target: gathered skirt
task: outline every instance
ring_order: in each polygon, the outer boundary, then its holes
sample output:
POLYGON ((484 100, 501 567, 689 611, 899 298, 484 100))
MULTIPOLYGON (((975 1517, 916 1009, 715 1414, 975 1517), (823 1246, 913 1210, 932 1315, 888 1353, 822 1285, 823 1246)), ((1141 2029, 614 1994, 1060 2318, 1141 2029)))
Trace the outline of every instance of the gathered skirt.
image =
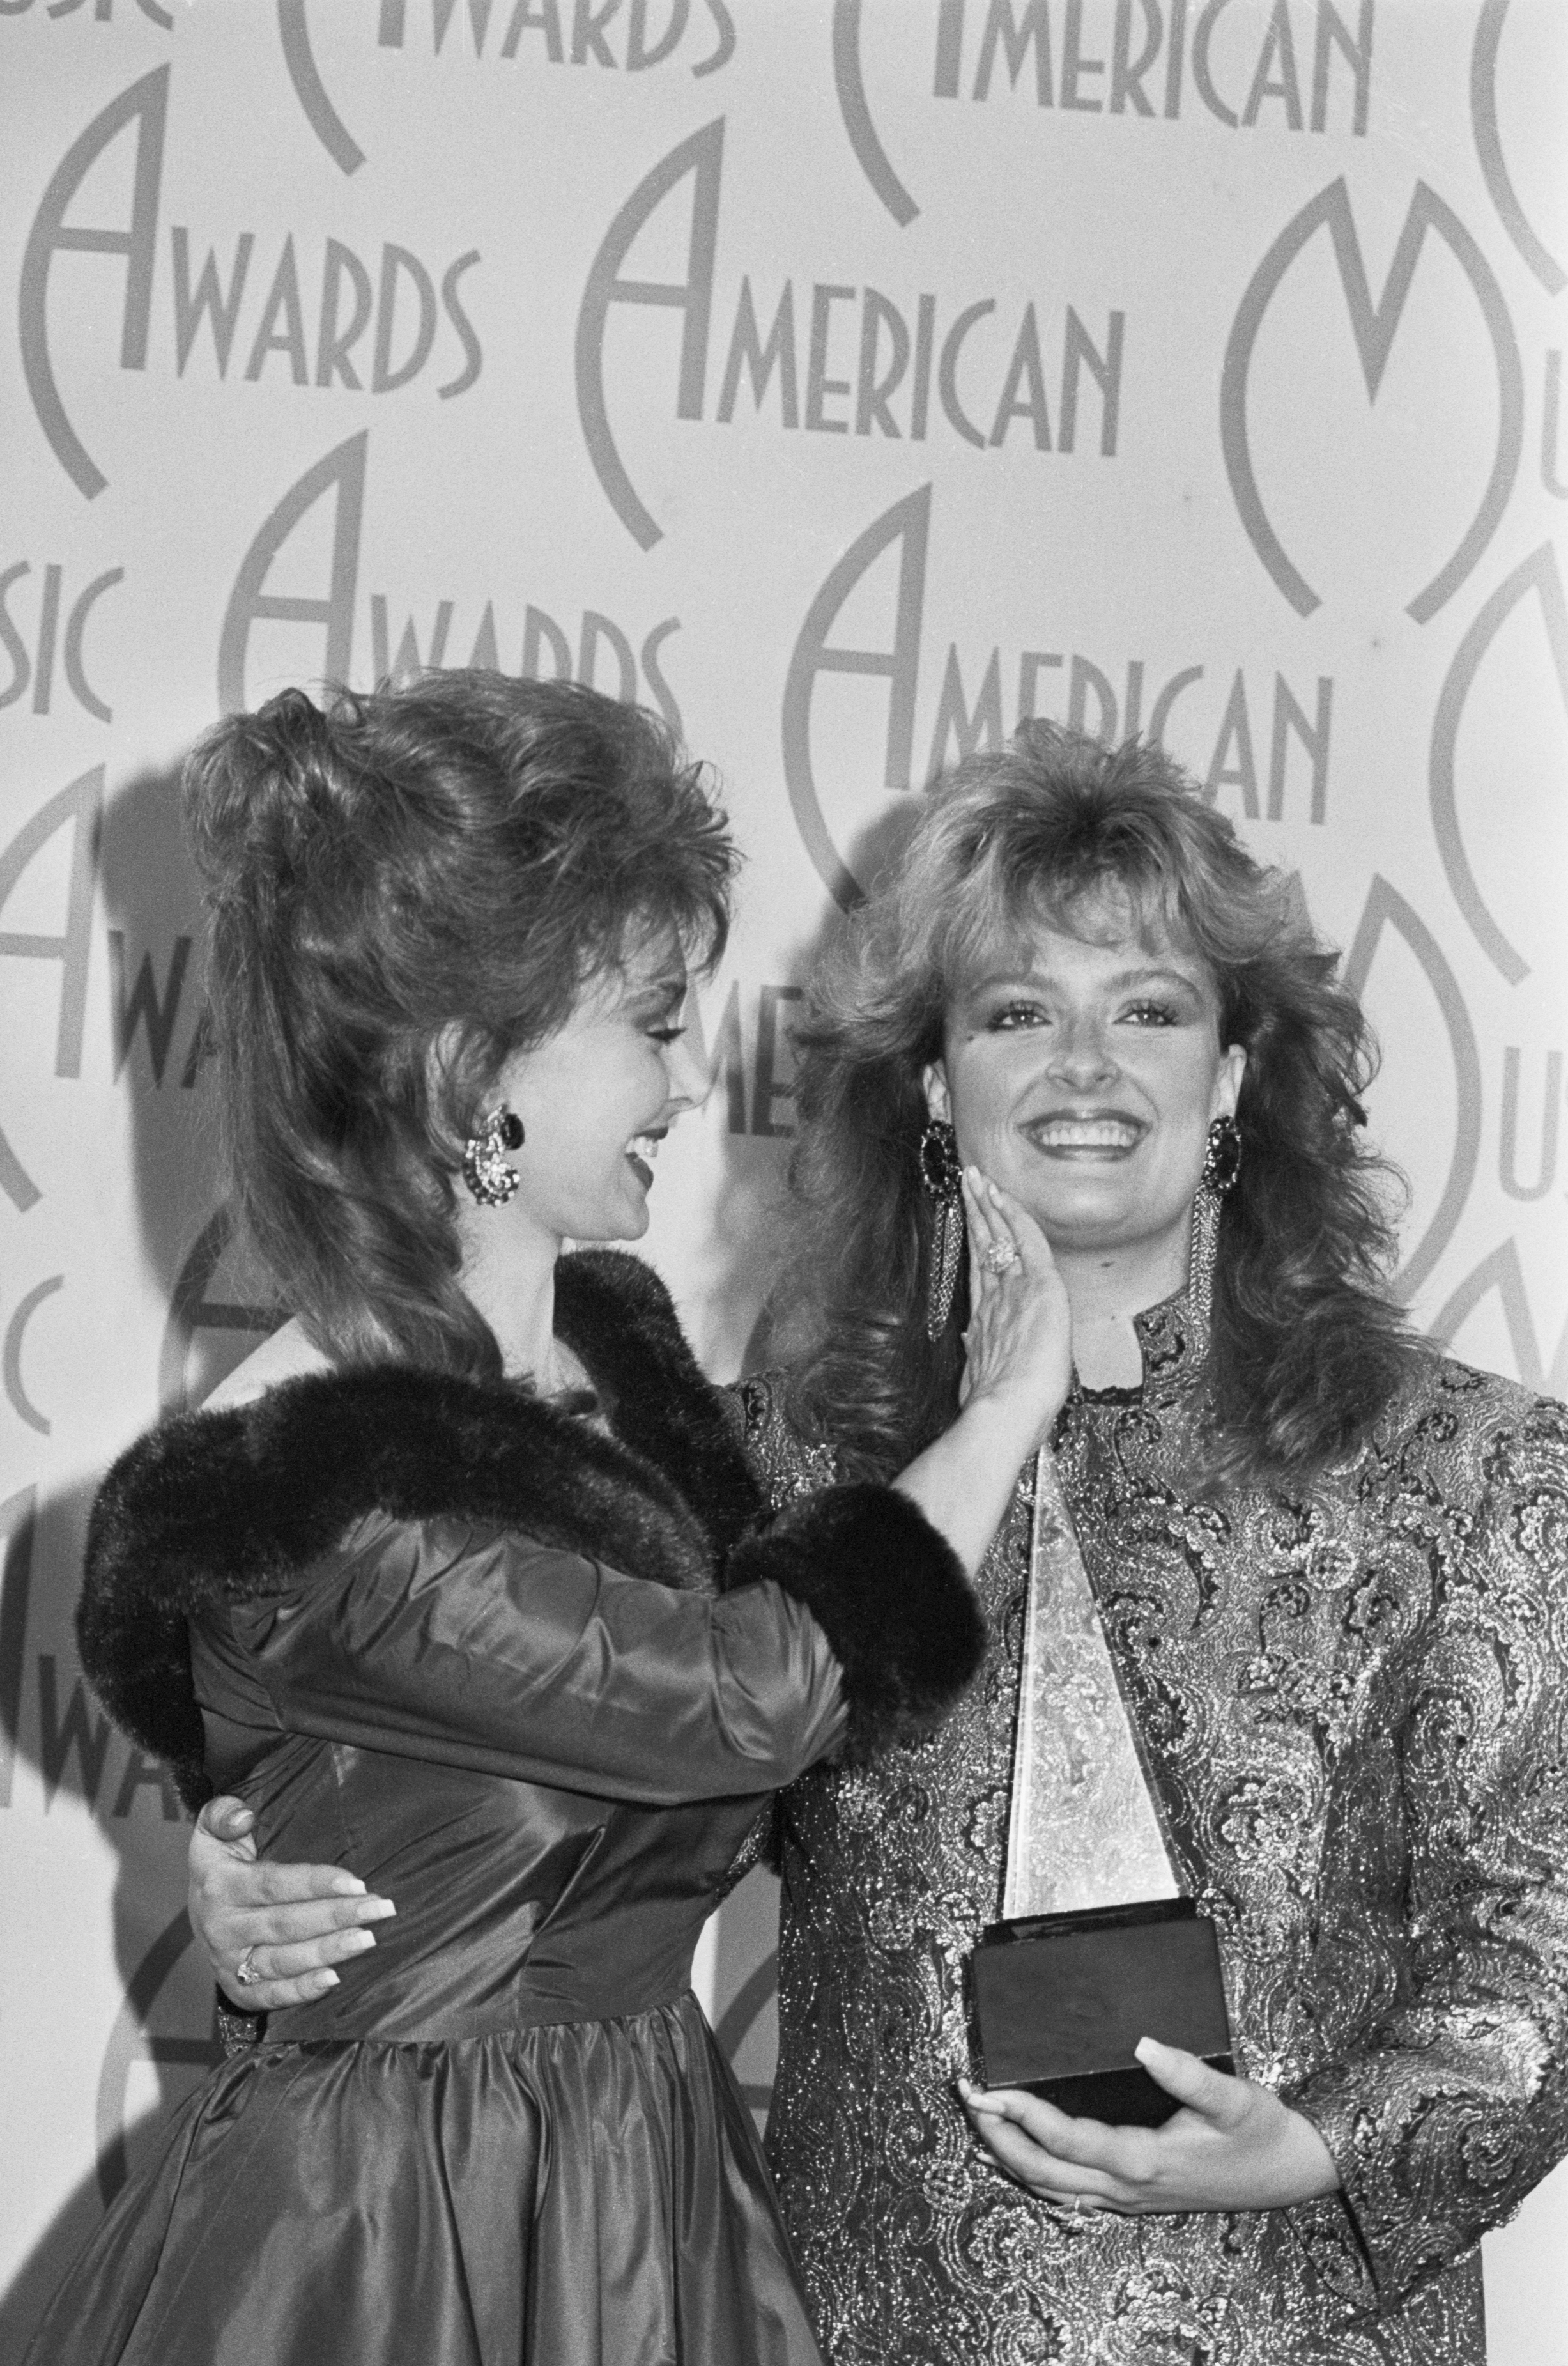
POLYGON ((672 2003, 622 2020, 558 2023, 459 2041, 263 2044, 222 2064, 172 2117, 159 2158, 123 2191, 54 2299, 28 2355, 27 2366, 821 2366, 820 2353, 749 2114, 690 1992, 672 2003))

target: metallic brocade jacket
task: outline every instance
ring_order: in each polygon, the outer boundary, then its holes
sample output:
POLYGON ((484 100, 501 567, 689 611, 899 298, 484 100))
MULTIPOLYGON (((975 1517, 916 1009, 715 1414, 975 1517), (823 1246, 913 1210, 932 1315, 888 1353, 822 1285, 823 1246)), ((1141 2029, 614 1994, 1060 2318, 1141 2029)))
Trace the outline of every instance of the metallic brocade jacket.
MULTIPOLYGON (((977 2146, 952 2088, 974 2066, 964 1966, 979 1933, 999 1912, 1030 1524, 1024 1485, 979 1579, 992 1637, 981 1675, 935 1738, 854 1772, 812 1771, 782 1796, 778 2074, 768 2144, 785 2212, 832 2366, 1461 2366, 1484 2359, 1480 2235, 1507 2217, 1568 2144, 1568 1414, 1504 1381, 1437 1360, 1417 1373, 1370 1445, 1294 1502, 1250 1492, 1200 1504, 1179 1481, 1199 1364, 1182 1297, 1140 1317, 1144 1387, 1072 1399, 1057 1440, 1064 1486, 1121 1679, 1159 1792, 1183 1884, 1217 1924, 1239 2070, 1275 2090, 1321 2130, 1343 2180, 1335 2197, 1278 2212, 1077 2219, 1012 2183, 977 2146)), ((825 1483, 831 1459, 791 1436, 768 1382, 745 1388, 753 1454, 779 1502, 825 1483)))

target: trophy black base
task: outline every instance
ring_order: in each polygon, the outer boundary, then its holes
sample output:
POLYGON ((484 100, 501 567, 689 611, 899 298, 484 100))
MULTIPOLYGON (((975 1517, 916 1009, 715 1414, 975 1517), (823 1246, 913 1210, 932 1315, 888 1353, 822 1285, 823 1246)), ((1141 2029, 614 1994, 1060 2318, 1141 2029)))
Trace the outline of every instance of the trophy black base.
MULTIPOLYGON (((1093 2119, 1109 2126, 1159 2127, 1181 2108, 1176 2099, 1160 2087, 1136 2060, 1131 2066, 1071 2078, 991 2081, 1038 2095, 1070 2116, 1093 2119)), ((1227 2054, 1203 2057, 1210 2067, 1228 2074, 1235 2072, 1233 2058, 1227 2054)))
POLYGON ((1145 2034, 1181 2047, 1226 2073, 1233 2070, 1232 2045, 1214 1926, 1187 1897, 998 1922, 986 1930, 971 1958, 972 1990, 985 2081, 990 2086, 1024 2088, 1070 2113, 1116 2124, 1159 2126, 1181 2107, 1137 2063, 1133 2048, 1145 2034))

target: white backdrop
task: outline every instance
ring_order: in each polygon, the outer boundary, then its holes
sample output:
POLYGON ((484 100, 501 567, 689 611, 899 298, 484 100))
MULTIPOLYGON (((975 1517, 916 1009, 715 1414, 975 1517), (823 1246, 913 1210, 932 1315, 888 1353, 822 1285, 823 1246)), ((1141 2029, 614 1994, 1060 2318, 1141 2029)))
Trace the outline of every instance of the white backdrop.
MULTIPOLYGON (((207 2058, 211 2005, 181 1921, 183 1826, 159 1774, 111 1731, 82 1687, 70 1631, 85 1503, 107 1459, 164 1404, 196 1397, 254 1338, 262 1294, 233 1261, 212 1175, 194 900, 174 817, 180 756, 210 719, 295 679, 369 681, 422 661, 572 674, 662 707, 721 768, 750 863, 734 947, 699 1014, 715 1091, 661 1162, 651 1246, 717 1373, 739 1368, 757 1313, 791 1113, 788 1024, 810 949, 935 768, 1036 711, 1164 738, 1265 858, 1294 867, 1384 1041, 1373 1122, 1413 1180, 1405 1289, 1422 1324, 1475 1360, 1562 1391, 1568 1383, 1562 899, 1568 640, 1560 548, 1568 467, 1561 400, 1568 198, 1559 161, 1568 52, 1561 0, 0 0, 8 203, 0 229, 6 500, 0 522, 0 2075, 9 2167, 0 2210, 0 2349, 10 2354, 162 2108, 207 2058)), ((1566 2360, 1563 2172, 1486 2251, 1493 2359, 1516 2366, 1566 2360)), ((709 1953, 716 2011, 759 2101, 768 2075, 767 1898, 754 1883, 709 1953)))

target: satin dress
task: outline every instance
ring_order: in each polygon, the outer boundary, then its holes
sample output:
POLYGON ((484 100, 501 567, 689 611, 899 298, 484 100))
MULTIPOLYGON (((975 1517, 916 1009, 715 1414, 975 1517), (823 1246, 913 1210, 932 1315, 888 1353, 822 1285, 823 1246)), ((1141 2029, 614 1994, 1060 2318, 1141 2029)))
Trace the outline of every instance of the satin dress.
POLYGON ((176 2115, 157 2167, 121 2196, 34 2356, 136 2366, 342 2366, 406 2358, 420 2366, 748 2360, 802 2366, 818 2355, 745 2110, 689 1985, 694 1943, 756 1813, 755 1797, 830 1742, 842 1715, 835 1669, 807 1617, 769 1589, 719 1606, 495 1538, 482 1548, 433 1524, 417 1536, 375 1515, 346 1543, 341 1574, 301 1595, 251 1606, 196 1639, 196 1692, 213 1729, 212 1774, 255 1809, 263 1853, 343 1861, 398 1904, 364 1965, 318 2003, 271 2016, 267 2043, 220 2067, 176 2115), (235 1761, 269 1707, 293 1725, 246 1776, 235 1761), (727 1666, 699 1631, 727 1612, 727 1666))
POLYGON ((264 2041, 228 2059, 170 2119, 159 2158, 127 2186, 52 2303, 28 2366, 820 2366, 820 2352, 751 2119, 689 1986, 693 1949, 770 1792, 841 1741, 860 1707, 831 1644, 836 1595, 861 1588, 868 1552, 890 1538, 902 1582, 924 1564, 973 1631, 972 1668, 981 1630, 957 1562, 910 1504, 883 1489, 839 1490, 836 1508, 749 1533, 761 1505, 732 1409, 697 1374, 660 1285, 629 1260, 599 1256, 563 1267, 556 1303, 598 1386, 604 1428, 510 1390, 396 1372, 294 1380, 249 1407, 167 1424, 124 1457, 97 1499, 80 1630, 87 1672, 121 1722, 175 1765, 188 1799, 220 1786, 253 1808, 263 1855, 342 1863, 398 1909, 325 1998, 269 2018, 264 2041))

